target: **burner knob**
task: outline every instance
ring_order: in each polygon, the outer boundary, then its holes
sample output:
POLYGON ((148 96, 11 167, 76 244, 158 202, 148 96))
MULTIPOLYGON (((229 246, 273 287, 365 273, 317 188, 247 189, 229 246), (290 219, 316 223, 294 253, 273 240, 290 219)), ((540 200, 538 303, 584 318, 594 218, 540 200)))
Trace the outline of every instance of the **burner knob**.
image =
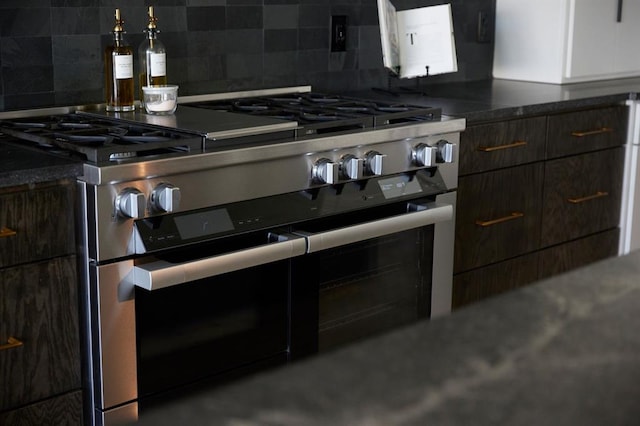
POLYGON ((372 175, 381 175, 383 172, 383 159, 387 156, 376 151, 370 151, 365 154, 365 158, 364 162, 366 173, 372 175))
POLYGON ((120 216, 135 219, 144 217, 146 201, 145 196, 142 192, 135 188, 127 188, 120 192, 116 198, 116 208, 117 212, 120 216))
POLYGON ((170 184, 161 183, 152 191, 151 198, 151 204, 158 210, 165 212, 172 212, 177 210, 179 206, 181 196, 180 189, 170 184))
POLYGON ((363 174, 363 170, 364 160, 360 159, 350 153, 341 158, 340 168, 344 176, 349 179, 360 179, 363 174))
POLYGON ((437 142, 437 161, 441 163, 451 163, 455 161, 455 157, 457 152, 457 145, 449 142, 446 140, 441 140, 437 142))
POLYGON ((430 167, 436 165, 437 153, 437 149, 421 142, 420 144, 416 145, 412 152, 413 161, 419 166, 423 166, 430 167))
POLYGON ((337 182, 339 169, 339 164, 333 162, 326 158, 322 158, 315 163, 313 167, 312 174, 312 178, 317 181, 323 183, 332 184, 337 182))

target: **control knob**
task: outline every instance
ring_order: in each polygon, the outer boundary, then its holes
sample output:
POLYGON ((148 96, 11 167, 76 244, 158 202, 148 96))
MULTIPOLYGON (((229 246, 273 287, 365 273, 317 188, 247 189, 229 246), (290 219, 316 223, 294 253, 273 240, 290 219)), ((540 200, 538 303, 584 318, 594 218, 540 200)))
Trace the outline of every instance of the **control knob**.
POLYGON ((151 203, 157 210, 165 212, 172 212, 178 209, 181 197, 180 189, 170 184, 165 183, 161 183, 151 192, 151 203))
POLYGON ((146 203, 146 199, 144 194, 136 188, 126 188, 117 195, 116 200, 116 209, 118 214, 123 217, 136 219, 144 217, 146 203))
POLYGON ((386 155, 382 154, 377 151, 370 151, 365 154, 364 166, 365 164, 366 173, 372 175, 382 175, 383 171, 383 160, 386 155))
POLYGON ((457 150, 457 145, 452 143, 446 140, 439 140, 436 145, 437 147, 437 161, 441 163, 450 163, 454 162, 457 150))
POLYGON ((430 167, 435 165, 437 160, 437 147, 432 147, 424 143, 420 143, 415 146, 412 152, 413 159, 415 163, 419 166, 423 166, 430 167))
POLYGON ((340 168, 343 175, 348 179, 354 179, 356 180, 362 178, 363 172, 364 160, 357 157, 351 154, 347 154, 341 158, 340 168))
POLYGON ((324 158, 317 160, 313 167, 312 174, 312 178, 317 181, 321 183, 333 184, 337 182, 339 169, 339 164, 335 163, 328 159, 324 158))

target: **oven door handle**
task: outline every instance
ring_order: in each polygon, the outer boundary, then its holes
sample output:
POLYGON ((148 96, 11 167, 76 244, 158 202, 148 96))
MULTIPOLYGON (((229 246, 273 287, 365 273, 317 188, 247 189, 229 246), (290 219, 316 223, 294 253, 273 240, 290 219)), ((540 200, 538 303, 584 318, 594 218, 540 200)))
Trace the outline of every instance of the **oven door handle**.
POLYGON ((296 234, 303 236, 307 239, 307 254, 362 241, 407 230, 432 225, 453 220, 454 210, 451 204, 433 202, 421 204, 410 203, 408 207, 411 212, 378 220, 318 233, 307 233, 303 231, 296 232, 296 234))
POLYGON ((304 238, 289 234, 290 239, 235 252, 228 253, 198 260, 180 263, 173 263, 162 260, 158 260, 135 266, 127 279, 135 285, 150 291, 186 283, 201 279, 260 265, 291 258, 305 254, 306 250, 306 242, 304 238))

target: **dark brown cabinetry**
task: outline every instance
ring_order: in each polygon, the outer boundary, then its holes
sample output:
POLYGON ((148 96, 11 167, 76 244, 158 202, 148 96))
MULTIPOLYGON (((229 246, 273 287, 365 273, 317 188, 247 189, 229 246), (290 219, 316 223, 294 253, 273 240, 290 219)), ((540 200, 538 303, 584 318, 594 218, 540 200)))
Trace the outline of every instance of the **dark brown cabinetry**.
POLYGON ((61 181, 54 184, 41 184, 37 186, 0 189, 0 291, 0 424, 40 425, 45 424, 82 424, 82 403, 78 303, 78 288, 75 251, 73 204, 75 187, 73 181, 61 181))
POLYGON ((627 108, 621 105, 499 122, 472 125, 462 134, 460 146, 460 173, 456 227, 453 307, 457 307, 617 254, 624 151, 622 147, 626 138, 627 108))

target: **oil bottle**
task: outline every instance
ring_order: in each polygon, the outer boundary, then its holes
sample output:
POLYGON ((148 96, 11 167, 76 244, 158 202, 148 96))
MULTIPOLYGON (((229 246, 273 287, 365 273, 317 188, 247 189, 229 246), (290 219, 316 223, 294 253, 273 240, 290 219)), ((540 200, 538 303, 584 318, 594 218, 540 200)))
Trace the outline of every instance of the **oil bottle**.
POLYGON ((155 16, 153 6, 149 6, 148 11, 148 15, 149 19, 148 24, 144 31, 146 35, 145 39, 140 45, 138 51, 138 59, 139 63, 138 68, 139 92, 140 99, 143 99, 142 94, 142 86, 155 86, 167 84, 166 61, 166 51, 164 45, 158 38, 157 17, 155 16))
POLYGON ((131 111, 135 110, 134 97, 133 50, 126 42, 123 36, 125 32, 124 29, 120 9, 115 9, 115 25, 113 29, 113 43, 107 46, 104 52, 105 79, 106 99, 106 107, 107 111, 131 111))

